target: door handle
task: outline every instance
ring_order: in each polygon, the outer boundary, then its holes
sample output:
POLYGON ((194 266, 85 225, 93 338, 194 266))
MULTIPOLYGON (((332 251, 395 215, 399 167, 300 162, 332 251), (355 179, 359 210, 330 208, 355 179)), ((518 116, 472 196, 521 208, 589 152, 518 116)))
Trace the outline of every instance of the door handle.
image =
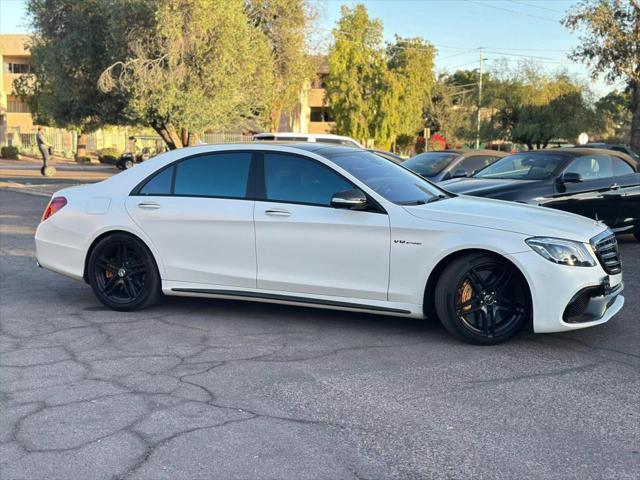
POLYGON ((616 190, 620 189, 620 185, 616 183, 614 183, 608 187, 610 188, 608 189, 612 190, 616 190))
POLYGON ((292 214, 288 211, 283 209, 268 209, 264 212, 268 215, 273 216, 289 217, 292 214))
POLYGON ((158 209, 160 208, 160 204, 153 202, 140 202, 142 203, 138 203, 138 207, 142 209, 158 209))

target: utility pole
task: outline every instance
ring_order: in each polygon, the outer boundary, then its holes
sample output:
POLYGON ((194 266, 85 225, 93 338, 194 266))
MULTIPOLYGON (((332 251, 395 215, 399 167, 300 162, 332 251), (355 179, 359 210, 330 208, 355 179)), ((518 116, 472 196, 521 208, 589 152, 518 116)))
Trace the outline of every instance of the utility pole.
POLYGON ((479 77, 478 102, 477 115, 476 143, 475 150, 479 149, 480 143, 480 127, 481 117, 480 113, 482 97, 482 89, 483 67, 483 55, 482 48, 480 48, 480 52, 479 77))

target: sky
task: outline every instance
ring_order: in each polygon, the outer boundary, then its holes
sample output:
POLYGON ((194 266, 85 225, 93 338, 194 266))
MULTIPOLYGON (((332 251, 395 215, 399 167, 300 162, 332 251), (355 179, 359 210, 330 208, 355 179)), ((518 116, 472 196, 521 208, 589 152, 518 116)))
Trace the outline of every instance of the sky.
MULTIPOLYGON (((559 21, 578 0, 364 0, 358 2, 342 0, 308 0, 317 10, 318 41, 320 49, 325 48, 330 40, 330 32, 339 18, 342 5, 352 6, 357 3, 365 3, 371 17, 379 18, 384 23, 384 39, 391 42, 396 34, 406 37, 423 37, 437 47, 436 68, 438 72, 452 72, 459 68, 468 69, 478 68, 481 47, 485 60, 485 68, 490 71, 493 66, 497 66, 496 60, 506 59, 515 66, 519 61, 534 62, 549 71, 566 69, 579 80, 586 83, 598 97, 621 85, 609 85, 601 79, 591 82, 587 66, 567 60, 567 54, 579 43, 579 34, 569 32, 559 21)), ((23 33, 28 31, 24 0, 0 0, 0 33, 23 33)))

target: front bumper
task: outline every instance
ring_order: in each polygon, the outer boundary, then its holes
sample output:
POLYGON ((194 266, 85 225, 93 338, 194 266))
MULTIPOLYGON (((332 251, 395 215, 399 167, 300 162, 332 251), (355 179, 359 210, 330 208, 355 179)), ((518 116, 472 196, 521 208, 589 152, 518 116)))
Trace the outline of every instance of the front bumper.
POLYGON ((600 265, 593 267, 578 267, 559 265, 550 262, 534 252, 530 251, 511 255, 510 259, 518 266, 528 282, 531 292, 533 312, 533 330, 537 333, 543 333, 567 331, 598 325, 606 322, 619 312, 624 305, 622 274, 608 275, 600 265))
POLYGON ((565 322, 573 324, 578 323, 586 323, 599 320, 606 314, 609 309, 615 302, 617 298, 622 292, 624 288, 623 283, 620 283, 614 287, 610 287, 608 278, 606 278, 599 287, 587 287, 576 294, 569 303, 564 311, 563 318, 565 322))

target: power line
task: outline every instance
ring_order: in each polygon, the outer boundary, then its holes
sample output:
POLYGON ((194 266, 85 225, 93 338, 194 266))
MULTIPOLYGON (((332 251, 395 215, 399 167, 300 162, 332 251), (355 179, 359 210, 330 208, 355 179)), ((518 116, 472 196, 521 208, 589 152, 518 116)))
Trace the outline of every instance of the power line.
POLYGON ((466 0, 464 1, 485 7, 492 8, 508 12, 515 14, 537 19, 542 20, 548 21, 558 24, 559 20, 541 16, 535 15, 520 11, 510 9, 502 7, 496 5, 488 4, 475 0, 466 0))
POLYGON ((477 48, 473 48, 473 49, 466 50, 446 57, 439 58, 440 61, 445 60, 456 57, 462 55, 479 50, 477 48))
POLYGON ((556 13, 560 13, 563 14, 566 12, 559 10, 550 8, 525 2, 520 0, 511 0, 515 3, 527 6, 544 10, 556 13))
MULTIPOLYGON (((570 50, 554 49, 519 48, 509 47, 498 47, 494 48, 490 47, 477 47, 471 48, 447 46, 432 43, 427 41, 430 45, 418 46, 408 46, 396 45, 396 47, 402 48, 422 50, 430 50, 434 47, 439 50, 441 49, 462 50, 461 52, 456 53, 444 58, 439 58, 442 60, 478 50, 481 48, 489 50, 529 51, 542 52, 570 53, 570 50)), ((357 44, 357 40, 353 40, 353 33, 336 30, 319 28, 317 29, 328 33, 341 35, 345 37, 351 37, 351 40, 346 39, 357 44)), ((471 0, 463 0, 466 1, 473 1, 471 0)))

